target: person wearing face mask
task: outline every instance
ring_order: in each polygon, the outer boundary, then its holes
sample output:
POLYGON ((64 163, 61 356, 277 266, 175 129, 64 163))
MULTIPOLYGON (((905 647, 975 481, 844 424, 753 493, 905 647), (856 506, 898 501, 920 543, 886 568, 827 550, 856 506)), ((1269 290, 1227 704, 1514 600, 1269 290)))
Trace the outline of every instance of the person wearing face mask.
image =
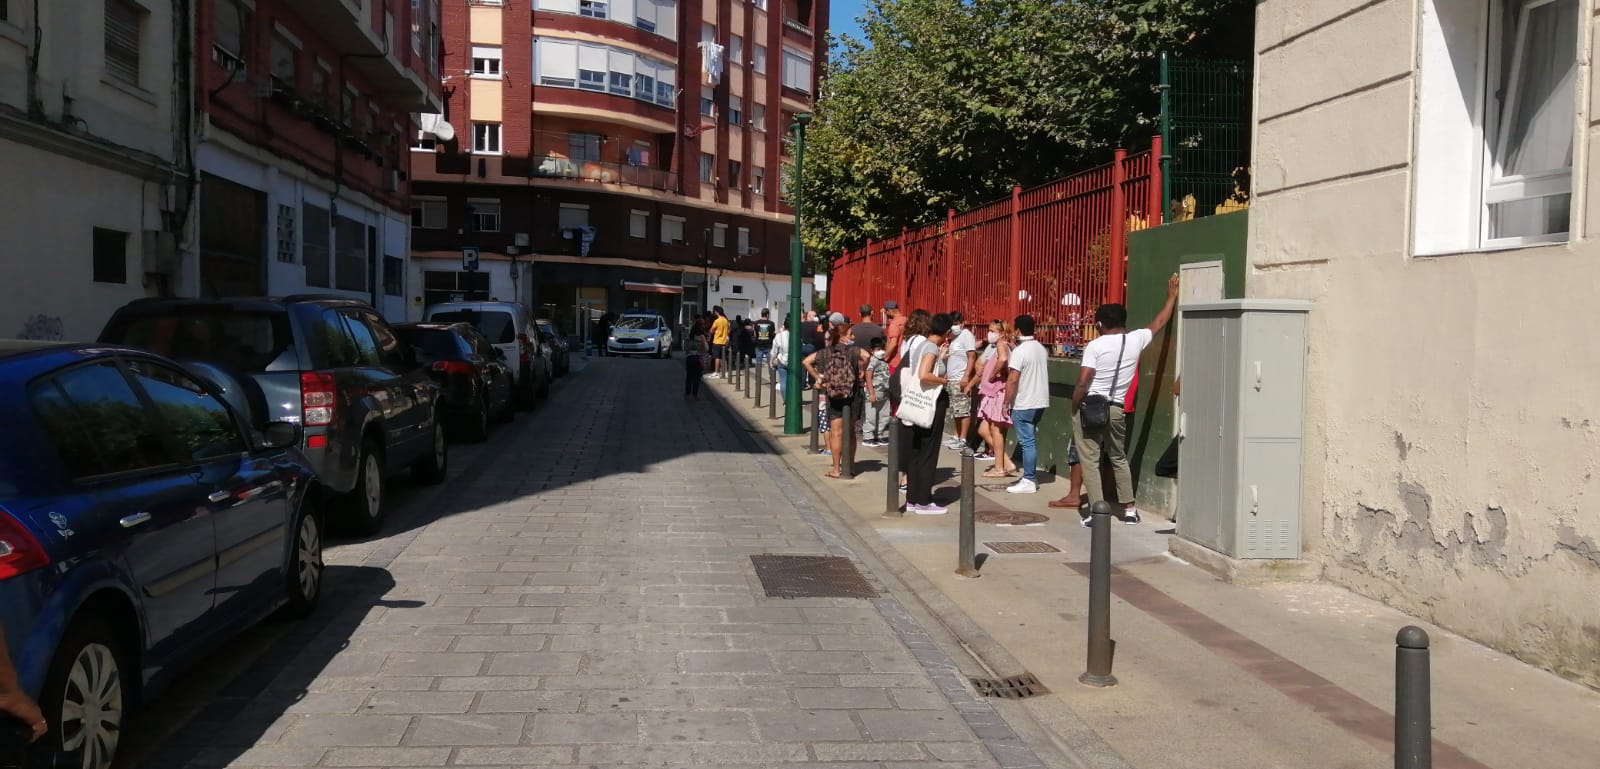
POLYGON ((947 388, 949 416, 953 427, 953 432, 944 445, 951 450, 958 451, 965 447, 971 434, 973 406, 971 388, 976 379, 977 344, 973 333, 963 325, 963 315, 957 310, 947 313, 952 322, 948 337, 949 347, 946 361, 948 381, 947 388))
POLYGON ((864 388, 868 401, 863 418, 862 427, 863 439, 861 446, 879 448, 888 446, 889 415, 888 398, 890 371, 883 336, 871 338, 868 344, 870 355, 867 364, 865 384, 864 388))
POLYGON ((978 390, 980 403, 977 415, 980 422, 979 433, 987 445, 985 452, 979 455, 978 459, 992 459, 995 465, 982 475, 987 478, 1006 478, 1016 474, 1016 467, 1006 449, 1006 434, 1013 424, 1005 407, 1006 376, 1013 344, 1010 325, 1002 320, 995 320, 990 323, 986 338, 986 347, 980 362, 978 377, 978 390))

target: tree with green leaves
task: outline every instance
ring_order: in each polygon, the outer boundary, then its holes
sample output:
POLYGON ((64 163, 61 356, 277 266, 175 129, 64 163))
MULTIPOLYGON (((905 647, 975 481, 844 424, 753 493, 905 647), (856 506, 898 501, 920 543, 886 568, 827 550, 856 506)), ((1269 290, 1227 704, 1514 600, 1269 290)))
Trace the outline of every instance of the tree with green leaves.
POLYGON ((1036 185, 1106 161, 1108 149, 1129 142, 1141 144, 1156 132, 1158 63, 1161 50, 1192 57, 1247 57, 1253 32, 1254 2, 1242 0, 873 0, 863 20, 864 41, 848 37, 833 40, 833 62, 823 79, 816 117, 808 130, 804 187, 806 247, 824 261, 849 248, 943 216, 946 209, 965 209, 1007 196, 1012 184, 1036 185))

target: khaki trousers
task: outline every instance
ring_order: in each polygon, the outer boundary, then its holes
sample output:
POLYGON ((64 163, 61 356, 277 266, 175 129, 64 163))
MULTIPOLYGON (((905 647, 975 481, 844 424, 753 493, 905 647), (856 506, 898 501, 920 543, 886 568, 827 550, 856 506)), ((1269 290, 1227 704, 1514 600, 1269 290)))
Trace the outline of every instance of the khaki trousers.
POLYGON ((1085 488, 1091 504, 1102 500, 1110 502, 1113 506, 1133 502, 1135 498, 1130 464, 1125 450, 1127 430, 1127 415, 1121 408, 1111 407, 1109 411, 1109 425, 1097 435, 1086 434, 1076 413, 1073 417, 1075 439, 1083 471, 1085 488), (1108 457, 1112 466, 1116 489, 1116 497, 1106 497, 1101 469, 1101 455, 1108 457))

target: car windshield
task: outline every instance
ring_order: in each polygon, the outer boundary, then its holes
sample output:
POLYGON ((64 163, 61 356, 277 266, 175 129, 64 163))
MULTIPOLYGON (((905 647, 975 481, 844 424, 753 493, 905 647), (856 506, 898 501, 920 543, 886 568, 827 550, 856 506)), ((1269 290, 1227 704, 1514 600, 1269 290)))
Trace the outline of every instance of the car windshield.
POLYGON ((465 356, 460 340, 453 332, 441 329, 422 329, 411 327, 397 327, 394 332, 402 344, 415 348, 418 352, 419 363, 428 363, 447 360, 460 360, 465 356))
POLYGON ((624 316, 615 323, 614 328, 619 329, 648 329, 653 330, 657 328, 659 324, 659 318, 656 316, 624 316))
POLYGON ((223 306, 210 307, 181 307, 159 313, 139 313, 124 317, 106 329, 100 341, 139 348, 178 360, 204 361, 233 367, 242 372, 258 372, 274 370, 292 370, 298 367, 294 355, 289 352, 293 341, 286 313, 266 311, 242 311, 223 306))
POLYGON ((509 344, 515 342, 517 334, 514 316, 510 312, 491 310, 486 311, 474 310, 452 310, 432 314, 428 321, 436 323, 451 323, 462 322, 471 324, 477 328, 494 344, 509 344))

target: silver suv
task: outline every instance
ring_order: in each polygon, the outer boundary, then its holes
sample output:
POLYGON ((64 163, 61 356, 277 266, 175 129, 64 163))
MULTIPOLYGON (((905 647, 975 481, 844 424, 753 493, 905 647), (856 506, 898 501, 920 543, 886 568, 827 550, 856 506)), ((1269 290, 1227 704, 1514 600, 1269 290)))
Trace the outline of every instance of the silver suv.
POLYGON ((426 309, 424 321, 430 323, 467 323, 477 328, 493 345, 504 353, 513 375, 513 387, 518 405, 525 410, 533 408, 535 400, 547 397, 553 376, 550 351, 541 343, 534 319, 526 306, 519 302, 484 301, 480 302, 452 302, 436 304, 426 309))

